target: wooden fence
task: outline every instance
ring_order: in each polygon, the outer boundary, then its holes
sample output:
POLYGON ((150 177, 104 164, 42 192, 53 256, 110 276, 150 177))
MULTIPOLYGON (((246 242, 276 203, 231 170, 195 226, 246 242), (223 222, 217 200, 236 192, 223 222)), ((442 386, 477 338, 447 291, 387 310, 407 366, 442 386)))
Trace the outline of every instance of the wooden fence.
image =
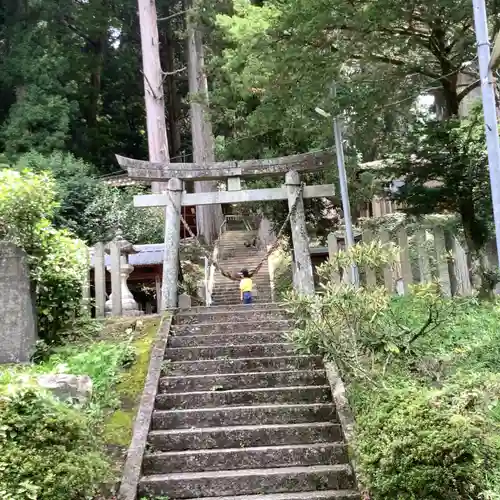
MULTIPOLYGON (((410 234, 405 228, 401 228, 393 233, 385 230, 378 231, 366 230, 362 232, 362 241, 367 242, 379 240, 383 243, 394 242, 399 248, 398 256, 395 263, 381 270, 366 268, 359 269, 360 279, 361 284, 370 286, 384 284, 391 293, 403 294, 408 292, 410 285, 418 283, 426 283, 437 280, 440 284, 444 295, 449 296, 463 296, 472 294, 473 288, 470 280, 466 254, 463 247, 454 235, 439 227, 432 229, 422 229, 410 234)), ((330 233, 328 240, 328 249, 330 258, 343 248, 344 237, 339 238, 337 233, 330 233)), ((347 282, 349 273, 344 271, 341 275, 334 276, 334 280, 347 282)))

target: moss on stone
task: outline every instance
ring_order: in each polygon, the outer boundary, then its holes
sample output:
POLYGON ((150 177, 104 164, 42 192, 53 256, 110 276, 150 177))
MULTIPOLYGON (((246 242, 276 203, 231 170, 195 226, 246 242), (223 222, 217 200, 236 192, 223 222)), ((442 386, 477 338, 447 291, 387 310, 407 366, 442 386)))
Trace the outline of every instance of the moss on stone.
POLYGON ((131 441, 133 424, 143 390, 149 366, 149 362, 152 348, 156 335, 160 321, 159 316, 153 319, 145 320, 140 330, 135 332, 134 338, 131 343, 136 353, 136 358, 131 367, 122 373, 120 380, 115 389, 118 397, 121 403, 119 408, 115 411, 106 419, 104 429, 104 437, 107 444, 113 446, 128 447, 131 441))

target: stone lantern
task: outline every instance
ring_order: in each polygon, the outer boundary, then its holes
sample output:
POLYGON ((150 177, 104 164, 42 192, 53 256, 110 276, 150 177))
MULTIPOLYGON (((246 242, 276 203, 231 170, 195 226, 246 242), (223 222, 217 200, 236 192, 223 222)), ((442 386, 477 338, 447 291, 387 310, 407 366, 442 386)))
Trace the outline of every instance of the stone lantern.
MULTIPOLYGON (((115 240, 106 246, 106 253, 110 254, 113 260, 113 254, 110 247, 115 244, 119 250, 119 256, 120 262, 119 271, 120 275, 121 315, 126 316, 138 316, 143 314, 128 287, 127 282, 128 278, 135 268, 128 263, 128 256, 134 254, 138 253, 130 242, 122 238, 121 231, 118 231, 115 240)), ((112 315, 113 290, 106 302, 105 307, 106 315, 112 315)), ((113 273, 113 265, 107 267, 107 272, 113 273)), ((113 276, 112 281, 113 284, 113 276)))

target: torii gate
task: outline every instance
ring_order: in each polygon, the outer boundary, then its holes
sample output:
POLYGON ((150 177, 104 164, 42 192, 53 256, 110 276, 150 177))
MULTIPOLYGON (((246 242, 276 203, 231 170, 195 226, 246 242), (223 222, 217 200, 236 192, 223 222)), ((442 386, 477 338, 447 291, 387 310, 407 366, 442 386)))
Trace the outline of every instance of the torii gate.
POLYGON ((168 180, 167 192, 163 194, 140 195, 134 197, 134 206, 139 207, 166 206, 165 237, 162 293, 162 309, 177 307, 177 276, 179 261, 180 229, 180 215, 182 206, 193 206, 278 200, 288 200, 289 208, 296 202, 296 207, 290 218, 299 293, 306 294, 314 294, 314 284, 303 202, 303 198, 330 197, 335 195, 334 184, 324 185, 304 186, 302 192, 299 172, 309 172, 323 169, 333 158, 329 150, 270 159, 216 162, 202 165, 191 163, 156 163, 131 159, 116 155, 119 164, 128 174, 131 179, 164 182, 168 180), (285 174, 285 185, 277 188, 241 190, 241 178, 249 178, 261 176, 277 176, 285 174), (223 180, 227 180, 227 191, 195 193, 185 193, 183 187, 183 181, 223 180))

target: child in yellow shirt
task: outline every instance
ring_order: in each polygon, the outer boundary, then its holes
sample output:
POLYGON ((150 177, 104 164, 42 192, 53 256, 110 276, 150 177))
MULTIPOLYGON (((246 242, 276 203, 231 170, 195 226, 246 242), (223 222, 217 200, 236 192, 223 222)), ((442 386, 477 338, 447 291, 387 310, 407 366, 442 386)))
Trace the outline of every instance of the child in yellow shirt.
POLYGON ((253 284, 248 271, 249 270, 243 269, 240 274, 242 278, 240 282, 240 294, 241 300, 243 304, 252 304, 252 290, 253 284))

